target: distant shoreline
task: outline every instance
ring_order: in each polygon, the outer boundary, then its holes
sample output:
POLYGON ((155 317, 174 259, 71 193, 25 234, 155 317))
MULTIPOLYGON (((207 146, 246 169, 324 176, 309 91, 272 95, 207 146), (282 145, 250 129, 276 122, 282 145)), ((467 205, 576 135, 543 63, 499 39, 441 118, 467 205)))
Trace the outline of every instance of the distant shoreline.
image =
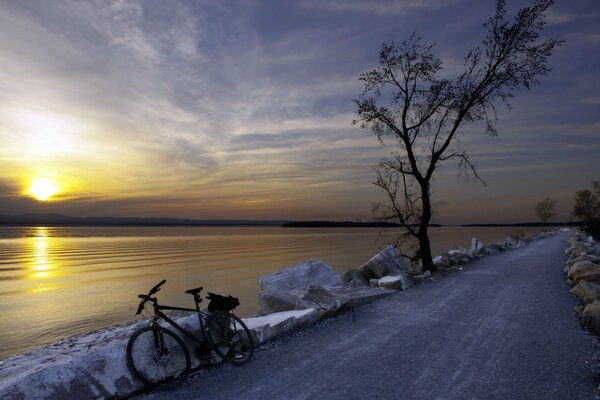
MULTIPOLYGON (((0 214, 0 226, 38 226, 42 225, 91 227, 96 226, 121 226, 126 227, 145 226, 150 227, 173 226, 266 226, 290 228, 401 228, 400 223, 368 221, 364 222, 350 221, 329 221, 325 220, 303 221, 277 220, 203 220, 168 218, 139 218, 117 217, 76 217, 59 214, 40 214, 6 215, 0 214)), ((581 222, 558 222, 552 223, 524 222, 511 224, 489 223, 455 225, 429 224, 431 228, 448 226, 469 227, 532 227, 536 228, 545 227, 581 226, 581 222)))
MULTIPOLYGON (((300 228, 307 227, 331 227, 335 228, 358 227, 399 228, 403 227, 399 224, 395 223, 363 222, 355 222, 347 221, 343 222, 329 221, 299 221, 282 224, 282 227, 300 228)), ((582 222, 566 222, 548 223, 524 222, 526 223, 502 224, 471 224, 453 225, 431 224, 428 227, 445 227, 449 226, 466 227, 531 227, 535 228, 540 227, 553 227, 576 226, 580 226, 582 222)))

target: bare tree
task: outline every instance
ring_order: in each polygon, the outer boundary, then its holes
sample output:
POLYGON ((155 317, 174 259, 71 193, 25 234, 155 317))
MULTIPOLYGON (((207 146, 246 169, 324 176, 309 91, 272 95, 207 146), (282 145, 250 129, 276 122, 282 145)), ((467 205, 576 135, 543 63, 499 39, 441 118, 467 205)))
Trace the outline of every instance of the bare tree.
POLYGON ((591 229, 594 224, 600 222, 600 182, 596 181, 592 183, 592 190, 588 189, 577 191, 575 195, 575 205, 573 211, 573 215, 582 219, 584 224, 587 229, 591 229))
POLYGON ((542 224, 546 223, 556 215, 555 210, 555 203, 551 199, 547 198, 536 204, 535 211, 537 216, 540 220, 542 224))
POLYGON ((428 233, 428 227, 432 218, 430 183, 435 172, 444 161, 457 160, 459 170, 466 178, 471 177, 482 182, 468 154, 459 148, 457 134, 463 125, 481 121, 485 126, 485 132, 491 135, 497 134, 494 124, 497 118, 495 103, 502 102, 510 109, 509 99, 515 89, 539 83, 538 78, 550 72, 547 62, 552 52, 561 42, 553 39, 541 40, 539 35, 545 24, 545 11, 553 4, 553 0, 536 0, 532 6, 520 9, 512 21, 507 20, 504 0, 498 0, 495 15, 486 22, 487 34, 479 47, 470 51, 464 59, 464 71, 453 79, 441 78, 442 61, 432 53, 433 45, 424 43, 415 33, 402 43, 383 44, 379 56, 379 63, 375 68, 362 74, 360 78, 364 83, 364 90, 355 101, 357 118, 352 122, 363 128, 370 128, 384 146, 390 137, 397 146, 391 158, 383 159, 376 168, 375 186, 381 189, 386 196, 386 200, 374 206, 374 215, 377 220, 400 223, 406 232, 397 240, 397 244, 409 241, 415 245, 415 253, 408 256, 413 260, 420 259, 424 270, 434 270, 428 233))

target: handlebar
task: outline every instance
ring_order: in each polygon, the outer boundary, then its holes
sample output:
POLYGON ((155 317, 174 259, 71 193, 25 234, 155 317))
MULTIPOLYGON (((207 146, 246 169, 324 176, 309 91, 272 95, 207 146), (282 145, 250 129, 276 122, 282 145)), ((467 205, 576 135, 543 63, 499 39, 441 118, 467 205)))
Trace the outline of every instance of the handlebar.
POLYGON ((160 292, 160 286, 167 282, 166 281, 164 278, 162 281, 155 286, 150 290, 149 295, 151 295, 157 293, 159 290, 160 292))
POLYGON ((135 315, 140 315, 143 310, 146 302, 149 301, 156 303, 156 298, 154 298, 150 297, 160 291, 160 287, 165 283, 167 282, 164 279, 152 288, 150 290, 147 295, 141 294, 138 295, 138 298, 142 299, 142 300, 138 306, 138 307, 137 311, 135 315))

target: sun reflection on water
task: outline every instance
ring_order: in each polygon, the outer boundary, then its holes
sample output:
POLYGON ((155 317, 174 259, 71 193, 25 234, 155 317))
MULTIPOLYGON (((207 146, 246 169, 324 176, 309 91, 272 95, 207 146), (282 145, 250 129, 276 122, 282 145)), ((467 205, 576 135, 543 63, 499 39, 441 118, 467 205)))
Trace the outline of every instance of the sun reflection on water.
POLYGON ((29 279, 32 281, 31 293, 41 293, 56 289, 56 286, 52 280, 58 276, 57 266, 53 260, 49 251, 49 238, 51 235, 49 229, 44 227, 39 227, 35 229, 32 239, 34 244, 31 248, 31 259, 29 279))

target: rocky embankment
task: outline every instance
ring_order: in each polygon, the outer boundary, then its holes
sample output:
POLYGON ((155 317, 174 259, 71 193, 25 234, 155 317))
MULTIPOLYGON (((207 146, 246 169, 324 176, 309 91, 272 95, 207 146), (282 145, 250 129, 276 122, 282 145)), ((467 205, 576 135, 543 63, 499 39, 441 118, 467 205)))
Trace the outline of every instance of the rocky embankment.
MULTIPOLYGON (((435 274, 420 272, 419 266, 407 263, 393 246, 388 246, 361 266, 339 275, 327 264, 317 258, 259 277, 259 317, 243 319, 250 329, 256 343, 263 343, 287 331, 295 329, 354 306, 407 289, 416 284, 425 280, 438 278, 448 271, 459 270, 466 264, 480 258, 523 246, 529 241, 545 238, 554 234, 546 232, 518 239, 512 238, 486 245, 474 238, 470 249, 453 249, 435 258, 434 262, 440 272, 435 274)), ((126 366, 125 351, 127 341, 134 331, 148 322, 137 322, 104 329, 96 332, 67 339, 41 349, 22 354, 0 361, 0 399, 10 399, 121 398, 142 389, 142 384, 132 377, 126 366)), ((197 316, 193 315, 178 319, 178 323, 192 330, 198 328, 197 316)), ((192 367, 197 368, 217 359, 200 358, 192 351, 192 367)), ((600 270, 594 283, 600 284, 600 270)), ((600 315, 600 303, 597 307, 600 315)))
POLYGON ((583 326, 596 336, 600 336, 600 243, 591 237, 579 232, 578 234, 571 239, 570 244, 565 253, 568 257, 565 268, 568 282, 571 287, 570 291, 578 297, 582 302, 581 306, 576 307, 576 311, 583 326))

